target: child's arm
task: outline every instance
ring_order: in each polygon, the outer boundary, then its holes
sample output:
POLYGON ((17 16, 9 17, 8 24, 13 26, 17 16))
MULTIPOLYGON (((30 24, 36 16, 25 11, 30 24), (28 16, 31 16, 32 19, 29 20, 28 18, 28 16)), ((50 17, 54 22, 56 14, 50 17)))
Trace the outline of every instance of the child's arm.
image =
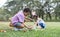
POLYGON ((33 21, 33 19, 25 17, 25 19, 32 21, 33 21))
POLYGON ((24 26, 25 27, 29 29, 32 29, 30 28, 26 25, 24 24, 26 23, 22 23, 24 26))

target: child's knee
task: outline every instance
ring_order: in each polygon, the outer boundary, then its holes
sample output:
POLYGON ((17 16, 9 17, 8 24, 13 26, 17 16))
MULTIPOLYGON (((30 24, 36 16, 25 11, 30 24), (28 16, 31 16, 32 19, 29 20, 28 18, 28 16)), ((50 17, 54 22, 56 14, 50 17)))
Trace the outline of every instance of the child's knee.
POLYGON ((45 26, 42 26, 42 28, 45 28, 45 26))
POLYGON ((45 24, 42 23, 38 25, 42 26, 41 27, 41 28, 45 28, 45 24))
POLYGON ((13 27, 13 24, 11 23, 8 25, 11 27, 13 27))
POLYGON ((24 28, 24 25, 21 25, 22 28, 24 28))
POLYGON ((24 28, 24 25, 19 25, 21 26, 17 26, 17 28, 24 28))

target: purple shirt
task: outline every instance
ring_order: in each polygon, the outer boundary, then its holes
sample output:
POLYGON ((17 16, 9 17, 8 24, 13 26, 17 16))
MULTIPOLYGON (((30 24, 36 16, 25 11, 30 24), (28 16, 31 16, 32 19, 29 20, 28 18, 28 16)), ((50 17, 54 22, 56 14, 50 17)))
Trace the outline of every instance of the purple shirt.
POLYGON ((24 16, 25 18, 23 11, 19 11, 17 14, 12 17, 11 22, 13 23, 20 22, 24 22, 24 18, 25 20, 24 16))

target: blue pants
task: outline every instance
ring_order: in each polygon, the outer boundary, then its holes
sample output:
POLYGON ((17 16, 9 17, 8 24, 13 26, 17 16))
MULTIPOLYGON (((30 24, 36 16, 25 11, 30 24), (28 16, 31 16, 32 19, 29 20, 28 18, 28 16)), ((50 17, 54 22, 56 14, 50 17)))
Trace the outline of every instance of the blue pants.
POLYGON ((40 23, 38 24, 42 27, 40 28, 45 28, 45 24, 44 23, 40 23))
POLYGON ((20 22, 16 22, 15 24, 14 22, 14 27, 22 26, 21 25, 21 23, 20 22))

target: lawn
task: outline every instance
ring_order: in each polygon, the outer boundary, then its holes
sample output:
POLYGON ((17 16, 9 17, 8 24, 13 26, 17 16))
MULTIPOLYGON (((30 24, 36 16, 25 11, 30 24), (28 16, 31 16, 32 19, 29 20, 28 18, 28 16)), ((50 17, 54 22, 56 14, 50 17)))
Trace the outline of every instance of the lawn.
MULTIPOLYGON (((46 29, 42 31, 41 30, 35 31, 35 30, 23 32, 24 31, 14 31, 10 30, 9 23, 10 22, 0 22, 0 29, 4 29, 8 32, 3 33, 5 32, 0 32, 0 37, 60 37, 60 22, 46 22, 47 26, 46 24, 46 29)), ((33 25, 33 22, 28 22, 25 24, 33 25)))

